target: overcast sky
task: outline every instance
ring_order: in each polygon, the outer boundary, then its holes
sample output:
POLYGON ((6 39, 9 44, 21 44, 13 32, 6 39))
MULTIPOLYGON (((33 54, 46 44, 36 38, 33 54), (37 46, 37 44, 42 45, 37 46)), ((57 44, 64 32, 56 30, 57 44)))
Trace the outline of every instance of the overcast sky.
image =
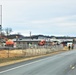
POLYGON ((76 0, 0 0, 0 5, 2 5, 2 27, 5 28, 12 28, 13 32, 11 33, 20 33, 26 36, 28 36, 31 30, 32 34, 32 35, 36 35, 40 34, 47 35, 57 35, 72 36, 76 36, 76 0))

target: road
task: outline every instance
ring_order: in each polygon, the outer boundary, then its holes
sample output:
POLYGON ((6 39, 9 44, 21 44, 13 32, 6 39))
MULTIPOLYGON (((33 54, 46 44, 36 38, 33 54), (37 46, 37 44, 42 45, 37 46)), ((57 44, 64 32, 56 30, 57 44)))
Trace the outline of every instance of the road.
POLYGON ((76 75, 76 50, 72 50, 72 51, 65 52, 60 54, 55 55, 46 57, 33 60, 26 61, 21 63, 16 64, 3 67, 0 67, 0 75, 76 75))

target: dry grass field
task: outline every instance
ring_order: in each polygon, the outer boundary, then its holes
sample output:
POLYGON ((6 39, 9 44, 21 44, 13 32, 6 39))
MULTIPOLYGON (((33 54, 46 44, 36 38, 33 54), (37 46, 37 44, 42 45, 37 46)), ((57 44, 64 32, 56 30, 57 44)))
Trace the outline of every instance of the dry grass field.
MULTIPOLYGON (((21 49, 17 50, 0 50, 0 58, 6 58, 10 57, 23 56, 31 56, 40 55, 53 52, 60 51, 60 50, 55 49, 51 49, 47 48, 49 49, 41 48, 43 49, 37 49, 34 48, 30 49, 25 49, 21 50, 23 49, 19 50, 21 49)), ((68 48, 66 47, 64 47, 63 50, 68 50, 68 48)))
POLYGON ((22 51, 21 53, 22 50, 18 50, 20 51, 16 50, 10 50, 8 53, 8 50, 0 50, 0 58, 7 58, 9 53, 9 57, 21 56, 22 55, 22 51))

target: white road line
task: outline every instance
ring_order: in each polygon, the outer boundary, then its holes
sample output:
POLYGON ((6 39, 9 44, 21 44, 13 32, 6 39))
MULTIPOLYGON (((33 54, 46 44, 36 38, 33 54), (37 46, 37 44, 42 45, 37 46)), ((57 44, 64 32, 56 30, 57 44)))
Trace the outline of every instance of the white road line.
POLYGON ((0 72, 0 74, 3 73, 13 70, 19 68, 32 64, 42 61, 53 57, 49 57, 47 58, 46 58, 36 61, 26 64, 16 67, 3 71, 0 72))
MULTIPOLYGON (((3 71, 0 72, 0 74, 3 73, 13 70, 19 68, 32 64, 42 61, 47 59, 48 60, 50 58, 51 58, 51 61, 53 59, 54 60, 61 57, 63 56, 63 53, 59 54, 57 54, 61 56, 59 57, 57 57, 57 55, 52 56, 52 57, 49 57, 38 60, 30 63, 26 64, 16 67, 3 71)), ((65 54, 65 53, 64 52, 64 54, 65 54)))

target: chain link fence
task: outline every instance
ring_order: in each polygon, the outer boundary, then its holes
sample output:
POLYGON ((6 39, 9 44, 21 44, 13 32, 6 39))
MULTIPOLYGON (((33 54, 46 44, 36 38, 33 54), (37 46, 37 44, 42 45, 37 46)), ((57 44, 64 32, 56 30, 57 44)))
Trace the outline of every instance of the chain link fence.
POLYGON ((31 57, 43 55, 52 53, 53 52, 62 51, 63 49, 63 45, 61 44, 59 45, 55 45, 51 46, 47 45, 42 46, 36 45, 32 45, 28 46, 30 45, 24 46, 25 45, 18 47, 20 46, 14 47, 16 48, 12 47, 8 47, 10 46, 4 47, 0 47, 0 63, 14 60, 18 60, 19 59, 31 57))

